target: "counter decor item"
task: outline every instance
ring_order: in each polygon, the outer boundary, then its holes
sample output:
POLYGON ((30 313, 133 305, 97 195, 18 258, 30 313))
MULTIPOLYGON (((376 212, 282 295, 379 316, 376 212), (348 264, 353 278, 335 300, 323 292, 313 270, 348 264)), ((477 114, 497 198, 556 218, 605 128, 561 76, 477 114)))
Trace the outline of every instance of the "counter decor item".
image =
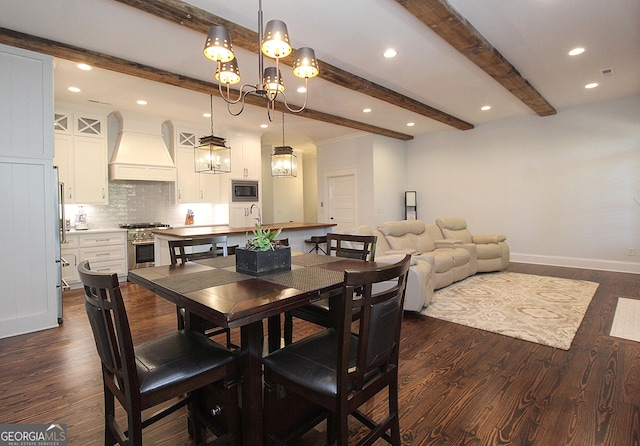
POLYGON ((76 220, 74 226, 75 230, 85 230, 89 229, 89 227, 87 221, 87 216, 83 208, 83 206, 80 206, 78 213, 76 216, 76 220))
POLYGON ((194 214, 193 210, 189 209, 188 210, 185 219, 185 225, 193 225, 194 223, 194 214))
POLYGON ((269 228, 264 230, 258 224, 253 231, 253 237, 249 238, 245 246, 236 248, 236 271, 242 273, 257 276, 283 271, 287 271, 291 269, 291 252, 290 247, 281 245, 275 240, 282 230, 280 229, 273 231, 269 228))

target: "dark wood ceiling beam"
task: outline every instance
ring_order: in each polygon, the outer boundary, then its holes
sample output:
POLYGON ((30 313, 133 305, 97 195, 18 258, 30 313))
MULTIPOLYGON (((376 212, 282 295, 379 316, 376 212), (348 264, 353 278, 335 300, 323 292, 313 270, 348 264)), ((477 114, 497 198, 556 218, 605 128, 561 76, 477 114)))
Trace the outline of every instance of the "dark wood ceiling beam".
MULTIPOLYGON (((233 46, 257 53, 259 52, 258 43, 258 33, 248 29, 180 0, 115 0, 172 22, 202 33, 207 34, 210 26, 215 25, 223 26, 229 30, 233 46)), ((319 59, 320 73, 318 77, 348 89, 370 96, 461 130, 474 129, 473 125, 469 123, 423 103, 341 69, 319 59)), ((281 63, 292 66, 295 59, 292 55, 282 59, 281 63)))
MULTIPOLYGON (((219 97, 218 85, 179 74, 97 52, 26 34, 0 27, 0 43, 53 56, 71 61, 87 63, 95 67, 133 76, 182 88, 206 94, 212 94, 219 97)), ((413 136, 314 110, 306 109, 301 113, 297 114, 311 119, 401 140, 412 140, 413 136)), ((247 104, 258 106, 267 106, 263 98, 252 95, 248 95, 246 99, 247 104)), ((289 113, 282 104, 276 102, 276 110, 289 113)), ((237 95, 238 91, 232 90, 233 94, 237 95)))
POLYGON ((483 70, 540 116, 547 116, 556 114, 556 110, 518 71, 501 53, 497 50, 463 17, 454 10, 446 0, 395 0, 443 39, 483 70))

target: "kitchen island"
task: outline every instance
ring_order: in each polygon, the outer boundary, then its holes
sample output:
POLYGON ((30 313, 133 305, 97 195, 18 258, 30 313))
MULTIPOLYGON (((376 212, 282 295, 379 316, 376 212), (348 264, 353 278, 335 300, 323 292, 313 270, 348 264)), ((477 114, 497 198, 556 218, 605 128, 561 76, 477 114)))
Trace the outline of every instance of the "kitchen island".
MULTIPOLYGON (((154 248, 155 266, 170 265, 170 258, 168 244, 168 240, 189 239, 212 236, 227 235, 229 246, 245 246, 247 239, 247 234, 251 235, 255 227, 230 227, 226 225, 214 225, 210 226, 201 226, 154 230, 155 244, 154 248)), ((283 223, 261 224, 262 229, 270 228, 273 230, 282 229, 279 239, 287 238, 293 251, 309 251, 304 241, 313 236, 321 236, 326 234, 328 230, 337 225, 332 223, 287 222, 283 223)))

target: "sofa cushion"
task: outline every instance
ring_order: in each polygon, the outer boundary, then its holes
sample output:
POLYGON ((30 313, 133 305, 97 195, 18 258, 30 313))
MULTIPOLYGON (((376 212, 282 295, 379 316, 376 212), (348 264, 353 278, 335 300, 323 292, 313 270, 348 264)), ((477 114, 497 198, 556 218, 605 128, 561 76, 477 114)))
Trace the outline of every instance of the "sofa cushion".
POLYGON ((416 234, 420 234, 424 231, 425 223, 420 220, 403 220, 401 221, 397 221, 385 222, 378 225, 378 229, 386 236, 392 236, 397 237, 405 235, 409 233, 416 234))
POLYGON ((455 265, 455 260, 452 254, 451 250, 434 250, 436 251, 425 253, 419 255, 418 259, 423 258, 425 259, 430 258, 434 268, 436 274, 444 273, 452 269, 455 265))
POLYGON ((472 236, 470 232, 467 228, 467 224, 465 219, 457 217, 444 217, 436 219, 436 223, 442 231, 444 238, 461 240, 465 243, 472 243, 472 236))
POLYGON ((408 250, 412 249, 418 252, 428 252, 434 250, 436 247, 432 237, 425 231, 425 225, 423 221, 419 220, 405 220, 403 221, 395 221, 382 223, 378 226, 378 230, 384 234, 391 248, 395 250, 408 250))
POLYGON ((388 242, 392 250, 407 250, 416 251, 416 246, 413 234, 408 234, 401 236, 386 236, 388 242))

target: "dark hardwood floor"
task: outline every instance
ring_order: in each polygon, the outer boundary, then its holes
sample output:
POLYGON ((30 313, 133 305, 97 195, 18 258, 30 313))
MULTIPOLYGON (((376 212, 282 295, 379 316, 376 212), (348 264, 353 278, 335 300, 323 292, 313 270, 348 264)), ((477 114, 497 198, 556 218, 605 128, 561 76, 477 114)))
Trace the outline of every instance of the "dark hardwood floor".
MULTIPOLYGON (((640 275, 520 264, 511 264, 510 271, 594 281, 600 284, 569 352, 413 314, 405 314, 401 347, 400 396, 402 442, 408 445, 442 445, 627 446, 640 445, 640 343, 608 337, 617 297, 640 299, 640 275)), ((84 310, 82 292, 78 290, 64 293, 64 322, 60 328, 0 340, 0 423, 67 423, 70 445, 103 445, 102 388, 98 358, 84 310)), ((128 282, 122 285, 135 342, 142 342, 175 328, 175 309, 171 304, 128 282)), ((181 411, 145 430, 145 445, 193 445, 187 434, 185 412, 181 411)), ((324 432, 314 430, 300 443, 309 446, 323 444, 324 432)), ((294 335, 304 336, 316 328, 297 320, 294 335)), ((373 414, 384 404, 384 395, 366 406, 373 414)))

